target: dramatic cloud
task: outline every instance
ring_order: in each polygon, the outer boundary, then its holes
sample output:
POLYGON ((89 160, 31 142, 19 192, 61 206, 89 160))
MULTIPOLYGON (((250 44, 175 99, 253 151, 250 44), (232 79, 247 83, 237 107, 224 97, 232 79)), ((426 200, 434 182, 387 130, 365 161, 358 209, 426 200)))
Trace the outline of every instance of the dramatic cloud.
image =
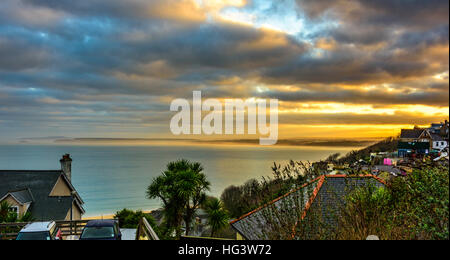
MULTIPOLYGON (((193 90, 202 90, 205 98, 279 98, 282 102, 281 109, 292 109, 282 124, 297 125, 337 124, 348 125, 364 124, 389 125, 421 124, 428 121, 449 118, 441 109, 448 108, 449 2, 438 0, 423 1, 419 0, 310 0, 89 0, 2 0, 0 6, 0 141, 26 136, 41 131, 57 136, 94 137, 101 135, 112 137, 141 137, 168 135, 169 105, 173 98, 191 98, 193 90), (331 115, 328 110, 317 111, 313 114, 294 112, 305 104, 322 106, 328 103, 336 103, 342 106, 373 106, 372 114, 363 115, 342 110, 331 115), (407 114, 412 105, 426 108, 424 113, 407 114), (376 106, 395 109, 395 113, 387 113, 376 106)), ((290 127, 291 132, 302 132, 290 127)))

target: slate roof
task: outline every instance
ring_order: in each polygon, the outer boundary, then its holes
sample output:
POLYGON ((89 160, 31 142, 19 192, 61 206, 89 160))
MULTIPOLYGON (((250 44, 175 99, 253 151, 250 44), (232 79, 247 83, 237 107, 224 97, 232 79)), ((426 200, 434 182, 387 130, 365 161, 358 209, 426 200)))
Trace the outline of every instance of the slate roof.
POLYGON ((425 130, 426 129, 402 129, 401 132, 400 138, 411 139, 416 139, 420 137, 425 130))
MULTIPOLYGON (((9 194, 19 195, 21 201, 29 200, 31 195, 32 201, 29 211, 37 221, 56 220, 64 220, 71 207, 73 199, 73 196, 61 197, 50 197, 49 195, 60 176, 65 176, 61 170, 53 171, 32 171, 26 170, 22 171, 6 170, 0 170, 0 199, 9 194), (30 191, 28 195, 24 191, 26 190, 30 191)), ((76 196, 76 201, 83 213, 84 211, 81 205, 83 203, 79 196, 76 196)))
MULTIPOLYGON (((28 189, 21 189, 23 190, 13 191, 12 191, 3 196, 6 197, 10 195, 18 202, 23 205, 29 203, 33 202, 34 200, 30 190, 28 189)), ((0 201, 2 198, 3 197, 0 197, 0 201)))
POLYGON ((443 137, 437 134, 431 134, 432 140, 435 141, 444 141, 443 137))
MULTIPOLYGON (((271 227, 266 225, 267 217, 267 209, 272 210, 277 209, 276 214, 283 214, 293 219, 289 223, 297 223, 297 220, 302 219, 307 216, 309 210, 313 207, 320 207, 325 222, 331 225, 337 225, 336 214, 335 214, 344 201, 346 196, 353 190, 358 187, 372 183, 377 187, 381 187, 385 185, 384 181, 373 175, 347 176, 349 175, 322 175, 316 179, 289 193, 231 222, 231 226, 241 235, 248 240, 263 240, 270 239, 267 235, 266 229, 271 227), (292 207, 292 201, 302 200, 304 201, 295 204, 303 208, 299 211, 296 206, 292 207), (304 211, 300 218, 298 213, 304 211)), ((292 229, 294 232, 296 224, 292 224, 292 229)))
POLYGON ((383 187, 385 186, 385 182, 379 178, 373 175, 366 175, 359 177, 335 176, 325 176, 324 181, 319 190, 314 200, 315 207, 319 201, 323 220, 329 225, 336 227, 338 223, 338 214, 340 208, 343 204, 347 195, 359 187, 363 187, 366 185, 372 184, 379 188, 383 187))

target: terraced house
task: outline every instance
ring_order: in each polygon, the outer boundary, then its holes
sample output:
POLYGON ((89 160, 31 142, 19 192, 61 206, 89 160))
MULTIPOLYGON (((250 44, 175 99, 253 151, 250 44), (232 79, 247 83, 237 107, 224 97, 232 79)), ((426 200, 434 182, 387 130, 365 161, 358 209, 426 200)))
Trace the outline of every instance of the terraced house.
POLYGON ((15 212, 20 216, 28 212, 30 212, 35 220, 41 221, 52 220, 81 220, 82 216, 85 212, 83 208, 83 201, 74 187, 71 182, 72 175, 71 168, 72 159, 68 153, 60 160, 61 166, 61 170, 0 170, 0 202, 7 201, 11 206, 11 210, 15 212))

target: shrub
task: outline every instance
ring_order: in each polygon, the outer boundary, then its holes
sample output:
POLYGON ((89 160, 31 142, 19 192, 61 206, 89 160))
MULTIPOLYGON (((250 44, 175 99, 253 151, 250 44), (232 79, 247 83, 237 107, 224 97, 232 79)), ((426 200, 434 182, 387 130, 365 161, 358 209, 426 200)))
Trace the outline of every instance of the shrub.
POLYGON ((338 239, 364 239, 369 235, 376 235, 383 239, 404 239, 449 240, 449 179, 448 168, 438 167, 424 167, 415 170, 408 176, 395 178, 390 181, 386 189, 375 189, 371 187, 365 187, 358 190, 348 196, 345 208, 341 211, 338 239))
POLYGON ((426 168, 413 170, 413 173, 404 178, 397 178, 392 181, 391 186, 392 202, 398 217, 396 220, 397 224, 403 226, 408 229, 409 238, 416 239, 449 239, 449 175, 448 168, 444 167, 424 167, 426 168))
POLYGON ((124 209, 122 210, 117 212, 115 216, 113 217, 119 220, 119 226, 122 228, 137 228, 141 219, 146 218, 149 223, 153 228, 156 227, 156 223, 154 219, 151 215, 144 213, 141 211, 133 211, 128 209, 124 209))

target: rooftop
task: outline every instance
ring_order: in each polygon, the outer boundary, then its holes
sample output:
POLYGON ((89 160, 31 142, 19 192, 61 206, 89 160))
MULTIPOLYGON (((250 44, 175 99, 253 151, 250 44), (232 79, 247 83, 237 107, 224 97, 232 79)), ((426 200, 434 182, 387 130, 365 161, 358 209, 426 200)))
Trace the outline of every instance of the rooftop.
MULTIPOLYGON (((59 177, 63 177, 71 189, 75 190, 68 180, 66 178, 64 173, 60 170, 41 170, 37 171, 29 170, 0 170, 0 198, 4 198, 8 195, 12 195, 20 203, 33 202, 28 210, 36 220, 65 220, 68 211, 71 207, 73 200, 72 196, 64 197, 50 197, 49 195, 57 182, 59 177)), ((80 209, 83 211, 81 206, 83 202, 76 193, 75 195, 77 204, 80 205, 80 209)))
POLYGON ((434 142, 435 141, 444 141, 444 138, 441 136, 437 134, 433 134, 431 135, 434 142))
POLYGON ((402 129, 401 132, 400 138, 412 139, 416 139, 420 137, 425 130, 426 129, 402 129))
POLYGON ((297 189, 292 191, 257 209, 231 222, 231 226, 245 238, 251 240, 259 240, 272 239, 266 236, 271 227, 267 223, 266 215, 280 215, 291 218, 292 230, 299 219, 298 210, 294 209, 300 207, 303 212, 302 219, 306 216, 310 208, 319 206, 324 213, 324 220, 328 223, 334 225, 337 220, 326 213, 336 210, 347 194, 356 188, 373 182, 378 187, 384 186, 385 182, 379 178, 373 175, 360 175, 356 176, 344 175, 323 175, 297 189), (266 210, 282 212, 282 214, 272 213, 267 214, 266 210))

